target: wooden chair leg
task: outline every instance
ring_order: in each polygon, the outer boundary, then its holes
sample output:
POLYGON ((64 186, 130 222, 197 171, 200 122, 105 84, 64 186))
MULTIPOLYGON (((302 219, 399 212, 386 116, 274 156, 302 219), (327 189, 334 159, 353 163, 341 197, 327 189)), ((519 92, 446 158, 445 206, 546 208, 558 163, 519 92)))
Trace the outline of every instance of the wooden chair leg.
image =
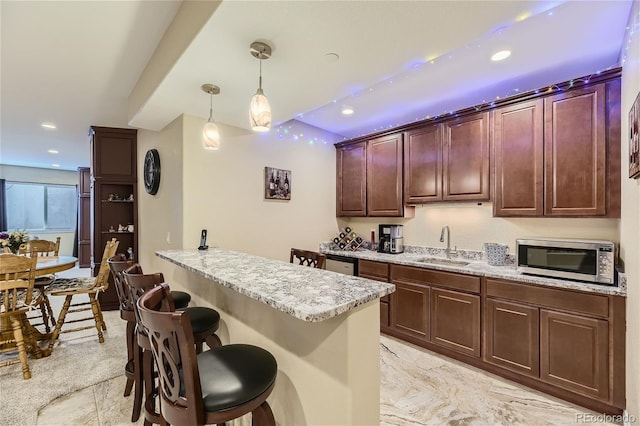
POLYGON ((65 320, 66 315, 69 309, 71 303, 72 297, 71 295, 67 295, 64 302, 62 307, 55 327, 52 333, 47 350, 47 355, 50 354, 56 341, 60 334, 63 325, 65 320))
POLYGON ((252 411, 252 426, 275 426, 275 420, 271 409, 268 403, 265 400, 259 407, 252 411))
POLYGON ((142 367, 141 365, 143 361, 142 358, 142 349, 137 345, 137 341, 135 341, 134 354, 133 353, 134 361, 134 377, 133 381, 134 387, 134 402, 131 419, 132 422, 136 422, 139 418, 141 413, 143 398, 143 380, 142 367))
POLYGON ((107 331, 107 326, 105 321, 103 315, 100 303, 98 298, 97 295, 94 298, 95 301, 98 308, 102 325, 102 329, 103 331, 107 331))
POLYGON ((31 375, 28 363, 24 339, 22 332, 21 321, 17 316, 13 315, 10 319, 12 325, 14 337, 18 351, 19 358, 22 366, 23 379, 27 380, 31 378, 31 375))
POLYGON ((156 411, 156 398, 159 398, 155 384, 155 369, 153 356, 150 350, 142 350, 142 357, 143 378, 144 398, 145 420, 144 424, 166 424, 166 422, 158 411, 156 411))
MULTIPOLYGON (((40 310, 42 319, 45 329, 45 333, 48 334, 52 331, 49 324, 50 319, 47 310, 47 305, 48 299, 47 299, 43 290, 39 288, 38 292, 39 292, 40 301, 38 304, 40 310)), ((55 328, 55 323, 54 326, 55 328)))
MULTIPOLYGON (((51 306, 50 301, 44 290, 42 290, 41 295, 42 295, 43 301, 47 310, 49 320, 54 327, 56 326, 56 321, 54 313, 51 306)), ((47 326, 47 333, 49 333, 49 329, 47 326)))
POLYGON ((96 329, 98 334, 98 338, 100 343, 104 343, 104 337, 102 331, 103 329, 107 329, 103 322, 102 315, 100 308, 97 302, 95 294, 89 293, 89 297, 92 310, 95 322, 96 329))

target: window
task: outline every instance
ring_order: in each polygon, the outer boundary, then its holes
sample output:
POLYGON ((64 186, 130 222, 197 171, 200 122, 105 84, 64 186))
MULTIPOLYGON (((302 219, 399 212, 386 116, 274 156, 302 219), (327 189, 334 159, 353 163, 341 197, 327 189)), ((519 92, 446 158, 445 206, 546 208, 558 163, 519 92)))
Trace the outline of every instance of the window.
POLYGON ((13 182, 6 182, 7 226, 9 230, 22 229, 32 231, 44 231, 48 230, 65 231, 73 231, 76 227, 77 196, 75 185, 59 185, 13 182))

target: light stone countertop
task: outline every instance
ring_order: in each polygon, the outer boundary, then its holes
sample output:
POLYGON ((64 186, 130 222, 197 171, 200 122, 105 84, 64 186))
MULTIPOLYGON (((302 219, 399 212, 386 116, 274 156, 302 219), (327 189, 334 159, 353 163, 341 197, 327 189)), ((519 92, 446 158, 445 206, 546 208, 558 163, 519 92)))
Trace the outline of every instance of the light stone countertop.
POLYGON ((395 285, 289 263, 223 249, 211 248, 201 251, 194 249, 164 250, 155 252, 157 256, 204 277, 301 320, 311 322, 319 322, 339 315, 356 307, 394 292, 395 285))
POLYGON ((468 266, 464 265, 432 263, 419 261, 420 259, 431 258, 445 259, 443 250, 435 248, 423 247, 411 247, 403 253, 395 254, 379 253, 375 251, 360 249, 356 251, 330 249, 328 244, 324 243, 320 247, 320 252, 327 254, 411 266, 486 277, 514 280, 529 284, 542 285, 609 295, 626 296, 626 277, 623 273, 619 274, 618 286, 609 286, 569 280, 527 275, 517 272, 514 265, 502 266, 495 266, 489 265, 483 260, 481 252, 457 250, 461 254, 457 257, 453 256, 453 260, 469 262, 468 266))

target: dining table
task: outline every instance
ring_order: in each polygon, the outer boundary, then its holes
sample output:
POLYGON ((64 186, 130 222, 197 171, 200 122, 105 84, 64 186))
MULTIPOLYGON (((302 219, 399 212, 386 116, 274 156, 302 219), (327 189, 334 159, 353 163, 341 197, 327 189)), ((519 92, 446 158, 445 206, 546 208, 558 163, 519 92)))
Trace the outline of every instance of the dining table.
MULTIPOLYGON (((31 324, 25 314, 23 323, 25 328, 24 332, 25 344, 29 353, 36 358, 46 357, 50 355, 52 344, 49 344, 47 348, 41 348, 37 342, 42 341, 47 341, 51 340, 51 333, 43 333, 31 324)), ((45 276, 71 269, 76 265, 78 259, 73 256, 39 256, 37 261, 36 268, 35 277, 45 276)))

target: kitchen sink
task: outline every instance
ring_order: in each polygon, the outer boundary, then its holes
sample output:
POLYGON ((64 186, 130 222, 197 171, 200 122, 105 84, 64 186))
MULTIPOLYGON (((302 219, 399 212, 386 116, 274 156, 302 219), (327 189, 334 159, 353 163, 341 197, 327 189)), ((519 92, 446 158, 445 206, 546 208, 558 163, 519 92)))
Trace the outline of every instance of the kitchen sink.
POLYGON ((470 264, 470 262, 463 260, 452 259, 442 258, 426 257, 428 258, 421 258, 417 260, 417 262, 426 263, 438 264, 442 265, 446 265, 465 266, 470 264))

